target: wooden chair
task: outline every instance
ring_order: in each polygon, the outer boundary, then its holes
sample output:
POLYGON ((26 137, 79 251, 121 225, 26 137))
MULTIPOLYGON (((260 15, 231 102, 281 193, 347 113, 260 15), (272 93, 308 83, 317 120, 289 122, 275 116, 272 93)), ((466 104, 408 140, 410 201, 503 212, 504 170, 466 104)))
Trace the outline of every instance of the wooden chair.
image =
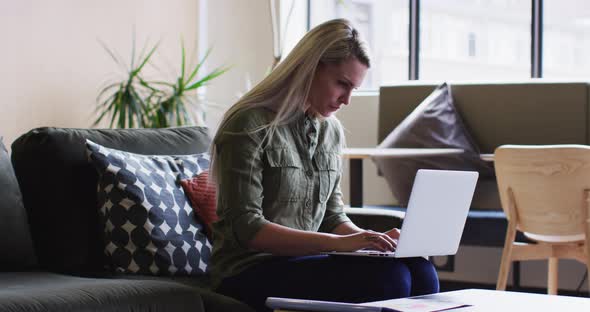
POLYGON ((496 290, 505 290, 509 271, 512 261, 548 259, 548 294, 557 294, 558 284, 558 259, 563 258, 575 259, 585 264, 590 271, 590 146, 582 145, 551 145, 539 146, 505 145, 497 148, 494 156, 495 168, 502 206, 508 220, 508 225, 496 290), (536 242, 531 244, 515 242, 516 230, 522 231, 527 237, 536 242))

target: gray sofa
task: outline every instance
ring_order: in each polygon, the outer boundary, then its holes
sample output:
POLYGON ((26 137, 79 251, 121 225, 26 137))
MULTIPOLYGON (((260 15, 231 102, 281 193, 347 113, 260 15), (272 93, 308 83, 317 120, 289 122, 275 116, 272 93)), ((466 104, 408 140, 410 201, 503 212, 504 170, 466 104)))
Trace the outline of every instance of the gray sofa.
MULTIPOLYGON (((487 82, 455 83, 451 82, 454 103, 466 126, 483 153, 493 153, 495 148, 503 144, 590 144, 590 84, 586 82, 564 82, 533 79, 513 82, 487 82)), ((507 222, 501 208, 495 177, 479 181, 462 239, 463 245, 503 246, 507 222)), ((380 143, 424 98, 426 98, 438 84, 410 83, 381 87, 379 99, 378 139, 380 143)), ((393 202, 390 209, 397 209, 397 203, 393 202)))
MULTIPOLYGON (((12 145, 11 162, 5 149, 0 147, 0 237, 2 273, 0 271, 0 311, 253 311, 247 305, 209 290, 208 276, 192 277, 163 277, 112 274, 105 266, 96 198, 97 173, 87 159, 84 142, 88 139, 105 146, 142 154, 192 154, 206 151, 211 143, 206 127, 182 127, 182 128, 114 130, 47 128, 34 129, 18 138, 12 145)), ((399 225, 396 213, 350 209, 350 215, 357 224, 379 230, 399 225)))

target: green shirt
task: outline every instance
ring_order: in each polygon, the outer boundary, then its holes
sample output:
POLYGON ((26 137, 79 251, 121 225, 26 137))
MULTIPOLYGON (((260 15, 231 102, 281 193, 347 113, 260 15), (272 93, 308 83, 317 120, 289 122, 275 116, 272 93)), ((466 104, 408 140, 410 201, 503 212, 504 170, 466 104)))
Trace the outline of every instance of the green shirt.
POLYGON ((340 189, 341 169, 341 126, 338 120, 332 117, 321 120, 308 117, 302 113, 291 123, 278 127, 271 140, 263 140, 266 130, 255 132, 247 131, 269 123, 275 115, 272 111, 262 108, 257 108, 239 113, 223 130, 217 142, 217 165, 221 168, 219 174, 218 205, 217 211, 219 219, 213 226, 214 241, 210 269, 214 288, 224 278, 237 274, 249 266, 273 255, 250 249, 246 245, 266 223, 272 222, 298 230, 330 232, 341 223, 350 221, 343 211, 342 193, 340 189))

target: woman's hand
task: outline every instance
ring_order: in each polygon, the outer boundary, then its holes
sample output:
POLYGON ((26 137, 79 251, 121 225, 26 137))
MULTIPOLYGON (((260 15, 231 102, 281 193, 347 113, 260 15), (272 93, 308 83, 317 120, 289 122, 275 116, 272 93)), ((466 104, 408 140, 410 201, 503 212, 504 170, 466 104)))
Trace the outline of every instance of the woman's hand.
POLYGON ((395 240, 396 244, 400 236, 400 230, 398 228, 394 228, 386 232, 385 233, 385 234, 395 240))
POLYGON ((384 233, 381 233, 369 230, 347 235, 338 236, 336 240, 336 249, 333 251, 355 251, 361 249, 371 249, 381 251, 394 251, 397 244, 396 239, 399 235, 399 230, 395 233, 394 229, 384 233))

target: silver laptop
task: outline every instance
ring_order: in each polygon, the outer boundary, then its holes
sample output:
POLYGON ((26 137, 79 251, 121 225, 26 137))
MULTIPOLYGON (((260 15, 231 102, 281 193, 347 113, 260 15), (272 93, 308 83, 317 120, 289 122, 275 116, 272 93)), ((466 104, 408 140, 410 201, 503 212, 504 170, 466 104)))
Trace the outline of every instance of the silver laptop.
POLYGON ((387 257, 403 258, 408 257, 454 255, 457 251, 473 196, 479 172, 466 171, 432 170, 420 169, 417 173, 411 193, 396 250, 391 252, 382 252, 371 250, 361 250, 354 252, 328 252, 324 254, 358 256, 387 257))

